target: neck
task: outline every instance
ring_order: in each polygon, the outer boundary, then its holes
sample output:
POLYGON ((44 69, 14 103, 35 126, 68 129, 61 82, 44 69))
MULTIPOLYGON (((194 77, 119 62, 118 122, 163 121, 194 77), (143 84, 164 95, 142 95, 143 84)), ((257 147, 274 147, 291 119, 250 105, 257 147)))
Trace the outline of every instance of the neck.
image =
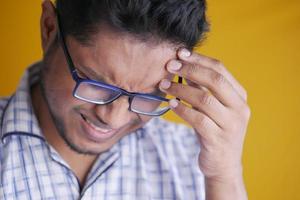
POLYGON ((58 132, 52 119, 47 103, 43 97, 39 83, 32 86, 31 91, 31 95, 33 107, 39 123, 39 125, 46 140, 59 154, 66 162, 79 180, 82 187, 84 183, 89 171, 97 157, 98 156, 86 155, 80 154, 72 150, 65 142, 58 132))

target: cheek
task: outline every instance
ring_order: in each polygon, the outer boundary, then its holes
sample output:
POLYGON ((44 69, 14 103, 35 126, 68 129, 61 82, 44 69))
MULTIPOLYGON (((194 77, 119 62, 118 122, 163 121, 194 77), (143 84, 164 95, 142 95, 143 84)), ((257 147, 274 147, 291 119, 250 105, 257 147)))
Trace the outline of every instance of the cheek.
POLYGON ((70 98, 68 94, 60 91, 50 90, 45 91, 47 92, 46 96, 48 105, 51 113, 55 120, 59 125, 65 129, 69 129, 69 126, 73 126, 74 123, 72 123, 72 116, 74 119, 74 112, 72 108, 73 107, 73 103, 70 98))
POLYGON ((146 123, 151 119, 153 118, 153 117, 145 115, 139 115, 139 117, 141 121, 141 122, 146 123))
POLYGON ((139 128, 145 125, 148 121, 152 119, 153 117, 148 116, 144 115, 138 115, 138 117, 135 122, 135 125, 139 128))
POLYGON ((152 117, 140 115, 138 115, 133 119, 132 119, 122 131, 122 134, 119 135, 117 140, 118 140, 123 137, 127 135, 144 126, 152 117))
POLYGON ((48 76, 43 80, 43 84, 44 96, 45 96, 50 107, 52 112, 57 116, 58 116, 65 121, 66 121, 65 117, 71 112, 72 108, 72 107, 76 106, 76 100, 73 96, 72 92, 73 92, 74 85, 70 79, 61 77, 61 78, 56 77, 52 78, 49 77, 53 77, 53 75, 49 73, 49 74, 45 75, 48 76))

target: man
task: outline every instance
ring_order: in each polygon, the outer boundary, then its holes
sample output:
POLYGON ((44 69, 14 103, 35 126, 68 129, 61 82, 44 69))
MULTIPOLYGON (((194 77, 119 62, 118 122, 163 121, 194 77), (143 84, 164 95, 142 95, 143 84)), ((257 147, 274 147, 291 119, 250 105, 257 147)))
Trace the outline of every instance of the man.
POLYGON ((17 91, 9 98, 0 100, 1 137, 0 152, 1 166, 0 199, 110 199, 177 199, 242 200, 247 198, 242 176, 241 158, 243 143, 250 114, 245 90, 219 61, 191 51, 203 37, 207 29, 204 0, 176 0, 170 1, 148 0, 57 0, 56 7, 48 0, 42 2, 41 30, 42 46, 44 54, 43 60, 30 67, 26 72, 17 91), (170 109, 189 123, 193 129, 157 118, 170 109), (177 75, 187 80, 188 86, 172 80, 177 75), (174 96, 171 100, 166 98, 166 94, 174 96))

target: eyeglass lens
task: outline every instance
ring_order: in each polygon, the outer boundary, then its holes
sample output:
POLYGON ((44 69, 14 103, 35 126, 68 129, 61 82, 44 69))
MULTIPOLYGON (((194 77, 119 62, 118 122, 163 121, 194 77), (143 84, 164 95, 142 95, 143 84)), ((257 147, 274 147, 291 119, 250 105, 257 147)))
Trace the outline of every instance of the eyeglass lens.
MULTIPOLYGON (((103 104, 107 103, 111 101, 121 94, 121 92, 114 90, 110 88, 88 82, 82 82, 79 83, 75 89, 74 95, 78 98, 86 101, 94 103, 103 104)), ((141 95, 137 95, 132 99, 131 104, 131 110, 141 113, 144 113, 157 114, 166 110, 169 108, 168 102, 141 95)))

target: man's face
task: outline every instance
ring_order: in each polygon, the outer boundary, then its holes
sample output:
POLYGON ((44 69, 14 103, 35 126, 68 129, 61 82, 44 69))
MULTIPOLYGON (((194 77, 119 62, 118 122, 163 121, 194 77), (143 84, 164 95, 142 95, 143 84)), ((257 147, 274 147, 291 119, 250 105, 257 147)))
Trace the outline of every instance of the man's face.
MULTIPOLYGON (((48 105, 53 120, 57 130, 66 143, 74 150, 79 153, 97 154, 107 150, 121 138, 126 135, 143 126, 151 117, 139 114, 129 111, 129 102, 127 96, 122 96, 110 104, 104 105, 97 105, 74 98, 72 94, 75 84, 68 68, 67 63, 60 44, 59 47, 50 53, 45 52, 46 54, 42 76, 43 93, 48 105)), ((152 93, 159 92, 158 85, 163 78, 172 78, 165 69, 165 64, 171 59, 175 58, 176 53, 176 49, 168 43, 162 43, 154 45, 154 43, 145 43, 134 39, 130 36, 123 36, 106 28, 94 37, 92 46, 83 46, 74 39, 67 37, 67 46, 79 76, 86 78, 100 81, 117 86, 131 92, 152 93)))

